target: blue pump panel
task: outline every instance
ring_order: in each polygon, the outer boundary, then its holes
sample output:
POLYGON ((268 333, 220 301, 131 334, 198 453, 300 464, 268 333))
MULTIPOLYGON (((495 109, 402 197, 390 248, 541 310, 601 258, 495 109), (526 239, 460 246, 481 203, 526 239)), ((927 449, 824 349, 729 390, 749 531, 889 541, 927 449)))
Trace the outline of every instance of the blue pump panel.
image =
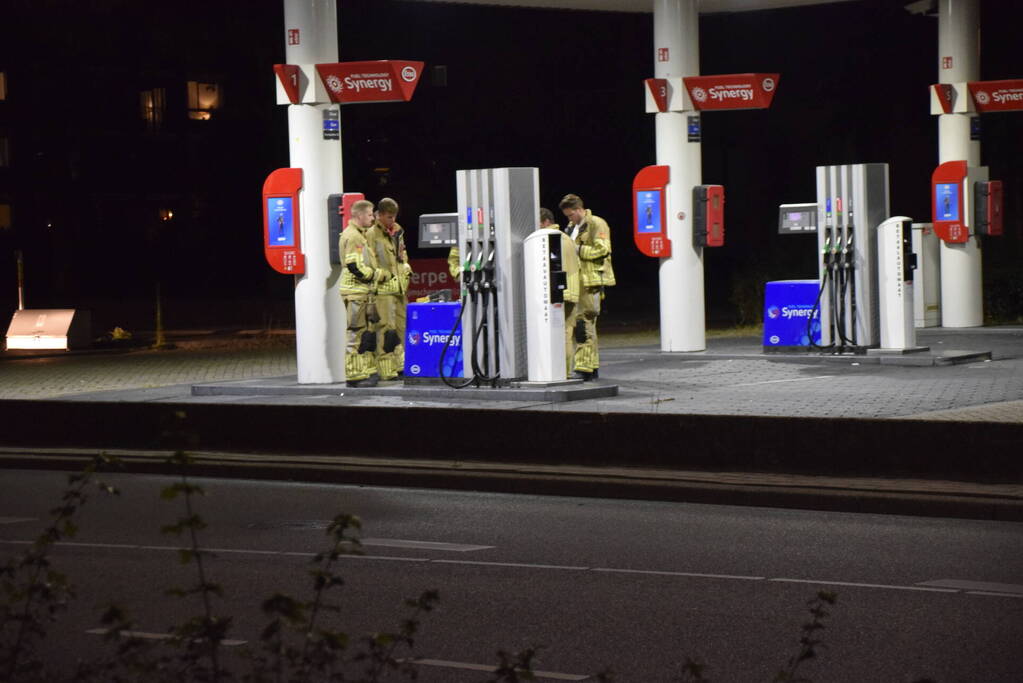
POLYGON ((818 280, 785 280, 766 283, 764 308, 763 345, 765 351, 792 349, 796 347, 808 348, 810 344, 808 333, 808 322, 812 316, 809 326, 815 344, 820 344, 820 335, 821 331, 819 310, 814 310, 820 285, 818 280))
POLYGON ((408 303, 407 308, 406 332, 404 341, 405 361, 404 371, 406 378, 439 378, 439 367, 442 351, 454 326, 458 323, 444 358, 444 377, 462 377, 462 343, 461 324, 459 320, 461 304, 457 302, 432 302, 430 303, 408 303))

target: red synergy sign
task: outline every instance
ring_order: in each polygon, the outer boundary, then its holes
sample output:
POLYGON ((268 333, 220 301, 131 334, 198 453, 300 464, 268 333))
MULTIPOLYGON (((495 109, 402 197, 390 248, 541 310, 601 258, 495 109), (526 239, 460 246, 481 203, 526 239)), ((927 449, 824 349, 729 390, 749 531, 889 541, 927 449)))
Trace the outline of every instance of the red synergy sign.
POLYGON ((994 81, 970 82, 967 85, 976 107, 977 111, 982 113, 991 112, 1023 110, 1023 79, 994 81))
POLYGON ((380 60, 376 61, 348 62, 328 64, 317 64, 316 69, 323 83, 331 102, 343 104, 367 102, 395 102, 410 101, 422 73, 424 62, 392 60, 380 60))
POLYGON ((702 111, 756 109, 770 108, 780 75, 776 73, 746 73, 742 74, 689 77, 682 78, 695 109, 702 111))

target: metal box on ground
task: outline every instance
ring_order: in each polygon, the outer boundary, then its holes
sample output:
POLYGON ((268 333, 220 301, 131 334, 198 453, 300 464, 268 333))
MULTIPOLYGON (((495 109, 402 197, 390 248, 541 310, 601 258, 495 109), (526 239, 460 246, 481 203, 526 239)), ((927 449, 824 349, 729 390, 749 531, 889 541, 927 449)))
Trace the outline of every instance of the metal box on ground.
POLYGON ((444 356, 444 377, 462 377, 462 337, 460 317, 461 304, 456 302, 408 303, 407 308, 406 332, 404 341, 405 359, 404 371, 406 382, 414 382, 420 379, 439 382, 441 356, 450 335, 450 343, 444 356))
POLYGON ((765 290, 763 340, 763 348, 765 352, 810 350, 810 331, 814 344, 820 345, 821 333, 819 307, 815 307, 820 286, 818 280, 785 280, 766 283, 765 290))
POLYGON ((30 350, 53 349, 62 350, 87 347, 91 345, 91 314, 87 311, 72 309, 26 309, 15 311, 6 334, 6 349, 11 350, 30 350))

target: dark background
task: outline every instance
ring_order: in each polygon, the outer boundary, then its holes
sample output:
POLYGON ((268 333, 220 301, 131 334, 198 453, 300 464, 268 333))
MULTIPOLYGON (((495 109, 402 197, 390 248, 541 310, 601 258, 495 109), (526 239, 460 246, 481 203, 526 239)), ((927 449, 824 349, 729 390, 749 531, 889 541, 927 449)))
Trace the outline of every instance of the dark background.
MULTIPOLYGON (((0 10, 0 70, 7 73, 7 101, 0 101, 0 135, 9 138, 9 164, 0 168, 0 202, 12 205, 13 228, 0 231, 0 323, 17 307, 14 250, 25 252, 28 307, 92 307, 98 333, 114 325, 151 329, 156 282, 161 284, 168 326, 291 323, 293 278, 273 273, 263 260, 260 189, 268 172, 288 165, 286 107, 276 105, 272 64, 284 61, 283 1, 7 0, 0 10), (207 122, 187 118, 185 82, 217 82, 222 104, 207 122), (166 88, 164 123, 154 132, 140 116, 140 91, 166 88), (159 209, 172 209, 175 218, 161 221, 159 209)), ((653 75, 652 15, 496 8, 383 0, 339 0, 340 60, 409 59, 426 61, 426 71, 411 103, 356 105, 342 107, 345 190, 396 198, 413 245, 418 214, 455 210, 454 172, 461 168, 537 166, 543 205, 553 208, 566 192, 579 193, 612 227, 619 286, 608 298, 608 319, 654 322, 657 316, 657 262, 640 255, 631 240, 631 177, 655 160, 653 115, 645 114, 642 80, 653 75)), ((701 73, 779 72, 782 78, 771 110, 708 113, 703 116, 703 181, 726 186, 726 247, 705 250, 708 319, 713 325, 756 321, 763 281, 816 276, 814 237, 777 235, 777 205, 815 200, 815 165, 885 161, 890 165, 892 213, 929 221, 929 178, 937 160, 937 117, 930 116, 927 86, 937 80, 937 18, 910 15, 897 0, 866 0, 803 8, 700 17, 701 73)), ((988 317, 1009 321, 1023 314, 1023 112, 983 115, 982 161, 1006 187, 1006 236, 983 243, 988 317)), ((981 79, 1023 77, 1019 40, 1021 4, 1012 0, 981 0, 981 79)), ((413 257, 443 257, 444 251, 413 252, 413 257)))

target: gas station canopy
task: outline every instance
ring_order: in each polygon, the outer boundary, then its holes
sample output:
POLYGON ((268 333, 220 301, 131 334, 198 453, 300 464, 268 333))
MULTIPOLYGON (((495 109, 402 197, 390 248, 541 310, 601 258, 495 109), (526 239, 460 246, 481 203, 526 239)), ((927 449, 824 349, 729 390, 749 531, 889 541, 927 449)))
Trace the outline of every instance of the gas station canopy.
MULTIPOLYGON (((652 12, 655 0, 416 0, 422 2, 443 2, 449 4, 465 4, 554 9, 564 9, 648 13, 652 12)), ((852 0, 700 0, 699 5, 699 13, 712 13, 739 12, 847 2, 852 0)))

